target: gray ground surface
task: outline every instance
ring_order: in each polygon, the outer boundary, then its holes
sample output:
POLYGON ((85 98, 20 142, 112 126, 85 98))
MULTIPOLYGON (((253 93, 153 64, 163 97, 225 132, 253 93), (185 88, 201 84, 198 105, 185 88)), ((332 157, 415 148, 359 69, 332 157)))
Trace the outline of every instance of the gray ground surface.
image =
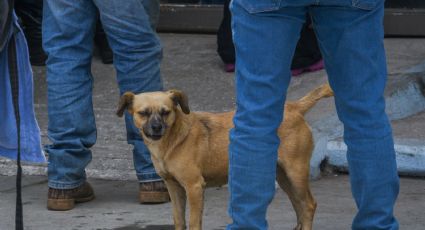
MULTIPOLYGON (((232 110, 235 102, 233 73, 224 73, 223 65, 216 52, 216 39, 214 35, 190 34, 160 34, 164 49, 164 56, 161 68, 165 89, 177 88, 184 91, 188 95, 191 111, 214 111, 218 112, 232 110)), ((93 96, 98 132, 98 139, 96 144, 93 148, 93 160, 88 167, 89 176, 107 179, 135 179, 133 167, 131 147, 126 143, 125 130, 123 119, 116 117, 115 112, 119 96, 113 65, 103 65, 96 55, 93 60, 92 71, 95 82, 93 92, 93 96)), ((421 113, 413 117, 408 117, 425 109, 425 100, 422 95, 418 96, 417 81, 425 72, 425 39, 403 39, 394 38, 385 40, 387 55, 389 77, 388 86, 386 94, 390 117, 398 118, 394 123, 396 138, 425 140, 422 127, 425 119, 425 113, 421 113), (408 74, 409 70, 416 70, 420 74, 408 74), (413 90, 405 90, 410 88, 414 84, 413 90)), ((317 137, 329 136, 329 139, 341 137, 342 125, 337 119, 332 97, 319 102, 306 116, 308 121, 314 129, 317 137)), ((35 109, 42 135, 42 144, 48 144, 47 131, 47 93, 44 67, 34 67, 35 97, 35 109)), ((312 73, 308 73, 292 79, 288 92, 288 100, 296 100, 320 84, 326 82, 326 71, 319 71, 312 73)), ((0 175, 14 175, 14 164, 0 159, 0 175)), ((45 166, 25 168, 26 173, 34 175, 45 175, 45 166)), ((314 152, 323 151, 319 149, 314 152)))
MULTIPOLYGON (((141 229, 169 229, 172 222, 170 204, 150 206, 137 204, 137 184, 133 167, 131 148, 126 142, 124 124, 123 120, 115 116, 118 94, 113 65, 103 65, 96 56, 93 60, 92 70, 95 82, 93 95, 98 133, 97 143, 93 148, 93 159, 87 170, 88 175, 95 188, 97 199, 93 202, 79 206, 74 210, 67 212, 50 212, 45 209, 47 192, 46 176, 25 176, 24 201, 26 229, 53 229, 141 229), (95 178, 114 179, 114 181, 93 179, 95 178)), ((163 80, 166 89, 175 88, 183 90, 188 94, 191 109, 195 111, 227 111, 233 109, 235 100, 233 74, 225 73, 222 69, 222 64, 216 52, 215 35, 171 34, 160 34, 164 47, 164 57, 162 65, 163 80)), ((425 145, 425 115, 421 106, 423 96, 417 93, 422 83, 415 84, 423 78, 425 55, 425 39, 392 39, 384 40, 388 57, 389 81, 386 96, 390 108, 389 115, 394 118, 392 122, 396 139, 407 139, 425 145)), ((319 205, 315 219, 315 229, 331 230, 348 229, 355 211, 355 206, 351 198, 347 176, 335 176, 331 174, 312 182, 313 192, 318 201, 319 205)), ((401 189, 396 211, 402 229, 416 230, 424 229, 425 223, 423 216, 425 205, 425 181, 419 177, 402 179, 401 189)), ((13 229, 14 204, 14 163, 0 158, 0 175, 9 175, 0 177, 0 230, 13 229)), ((325 134, 338 139, 341 125, 337 121, 332 98, 321 100, 307 115, 307 119, 314 129, 318 140, 325 134)), ((207 230, 222 229, 229 220, 226 216, 227 192, 226 188, 207 190, 204 226, 207 230)), ((35 109, 42 135, 42 142, 48 145, 47 130, 47 113, 45 67, 34 67, 35 95, 35 109)), ((295 222, 295 215, 286 197, 279 191, 269 210, 270 229, 292 229, 295 222)), ((288 100, 295 100, 326 80, 325 70, 293 78, 288 93, 288 100)), ((38 175, 45 175, 45 165, 24 167, 25 174, 38 175)), ((425 155, 425 150, 420 149, 420 154, 425 155)))
POLYGON ((425 140, 425 112, 421 112, 421 113, 399 120, 393 122, 392 125, 393 129, 393 133, 396 137, 403 138, 416 139, 425 140))
MULTIPOLYGON (((171 204, 151 205, 141 205, 137 203, 137 181, 129 181, 90 180, 95 190, 96 197, 94 201, 79 205, 71 211, 61 212, 48 211, 46 207, 47 185, 46 176, 27 176, 24 181, 25 186, 23 190, 24 214, 25 225, 27 230, 90 230, 94 229, 135 230, 172 230, 171 204)), ((318 206, 314 221, 314 229, 325 230, 337 230, 350 229, 350 225, 356 210, 355 205, 351 197, 350 188, 347 175, 330 175, 311 183, 313 193, 318 203, 318 206)), ((400 229, 417 230, 422 230, 425 223, 423 216, 425 208, 425 180, 408 178, 402 178, 400 195, 396 205, 395 213, 400 223, 400 229)), ((231 221, 227 216, 227 188, 208 188, 205 195, 205 206, 203 228, 209 230, 224 229, 225 225, 231 221)), ((268 222, 271 230, 286 229, 292 229, 295 225, 295 214, 286 195, 279 188, 268 212, 268 222)), ((0 229, 5 230, 14 229, 14 202, 15 196, 14 177, 0 177, 0 229)))

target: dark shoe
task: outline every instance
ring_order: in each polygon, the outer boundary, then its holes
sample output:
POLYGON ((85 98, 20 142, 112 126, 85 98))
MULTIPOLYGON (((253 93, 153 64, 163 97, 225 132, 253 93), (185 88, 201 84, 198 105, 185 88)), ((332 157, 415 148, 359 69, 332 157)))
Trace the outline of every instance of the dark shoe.
POLYGON ((323 60, 319 60, 319 61, 313 64, 303 68, 293 69, 291 71, 292 76, 298 76, 302 74, 302 73, 309 72, 313 72, 318 71, 324 68, 324 64, 323 60))
POLYGON ((225 64, 225 71, 231 73, 229 72, 234 72, 235 70, 235 64, 231 63, 227 63, 229 64, 225 64))
POLYGON ((57 189, 49 188, 48 193, 47 207, 49 210, 60 211, 65 211, 73 209, 76 203, 81 203, 90 201, 94 199, 95 197, 93 190, 91 186, 87 181, 84 184, 76 188, 72 189, 57 189))
POLYGON ((164 182, 162 181, 156 181, 152 182, 146 182, 140 183, 139 188, 139 197, 140 203, 145 204, 152 204, 165 203, 170 201, 170 199, 167 188, 164 182))

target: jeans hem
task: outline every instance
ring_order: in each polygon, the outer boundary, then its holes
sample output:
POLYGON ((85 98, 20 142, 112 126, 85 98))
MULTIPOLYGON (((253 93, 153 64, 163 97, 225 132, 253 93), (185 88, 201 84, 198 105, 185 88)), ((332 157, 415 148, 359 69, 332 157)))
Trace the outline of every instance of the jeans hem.
POLYGON ((161 178, 157 179, 146 179, 140 180, 139 178, 139 183, 147 183, 152 182, 163 181, 163 179, 161 178))
POLYGON ((48 182, 48 186, 49 188, 58 189, 73 189, 78 187, 82 185, 86 182, 86 178, 85 178, 75 182, 67 182, 53 181, 49 180, 48 182))
POLYGON ((145 182, 149 182, 162 181, 163 179, 159 176, 155 173, 157 172, 154 172, 150 173, 137 173, 137 176, 138 180, 140 183, 145 182))

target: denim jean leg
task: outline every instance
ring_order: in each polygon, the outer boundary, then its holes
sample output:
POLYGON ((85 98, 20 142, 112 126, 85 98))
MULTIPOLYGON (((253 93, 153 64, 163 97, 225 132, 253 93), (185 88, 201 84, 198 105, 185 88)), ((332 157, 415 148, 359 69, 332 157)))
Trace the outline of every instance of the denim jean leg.
POLYGON ((252 12, 250 7, 246 7, 243 1, 234 0, 231 4, 233 37, 235 42, 236 58, 236 113, 233 121, 235 126, 230 133, 229 160, 229 187, 230 193, 229 214, 234 222, 226 227, 233 230, 240 229, 248 230, 267 229, 266 213, 275 191, 277 151, 280 141, 277 135, 277 130, 283 118, 283 107, 290 78, 290 64, 305 16, 305 8, 270 9, 252 12))
MULTIPOLYGON (((148 0, 144 1, 140 0, 134 0, 122 1, 118 0, 106 1, 94 0, 95 3, 99 10, 102 23, 112 50, 114 54, 114 63, 117 73, 117 79, 121 94, 127 91, 137 93, 162 90, 162 82, 160 76, 160 62, 162 58, 162 48, 158 37, 154 29, 157 20, 159 7, 158 1, 148 0)), ((150 154, 143 141, 138 130, 134 125, 130 115, 127 112, 125 116, 128 143, 134 146, 133 152, 135 168, 139 181, 144 182, 161 180, 161 178, 157 175, 150 158, 150 154)))
POLYGON ((143 0, 142 3, 147 15, 148 15, 151 27, 153 31, 156 31, 156 28, 159 21, 160 7, 160 2, 157 0, 143 0))
POLYGON ((398 223, 393 214, 393 210, 399 189, 399 185, 393 140, 389 121, 385 112, 384 87, 385 89, 387 71, 383 41, 383 17, 384 9, 383 0, 376 0, 372 1, 358 1, 362 7, 362 9, 349 5, 345 7, 312 7, 311 12, 319 43, 321 47, 330 81, 335 93, 335 101, 339 118, 344 123, 344 139, 348 147, 347 156, 349 167, 352 193, 359 211, 353 221, 352 229, 377 229, 394 230, 398 229, 398 223), (376 2, 374 6, 369 3, 376 2))
POLYGON ((134 126, 133 117, 126 112, 125 116, 125 120, 127 132, 127 139, 128 143, 134 146, 133 151, 134 166, 135 166, 137 177, 140 182, 145 182, 158 181, 162 180, 156 172, 151 159, 150 153, 143 141, 140 134, 138 129, 134 126))
POLYGON ((43 46, 48 55, 47 66, 48 110, 48 136, 52 143, 44 148, 49 155, 48 164, 48 187, 60 189, 69 189, 77 187, 86 181, 85 168, 91 160, 91 152, 89 148, 96 142, 96 128, 92 105, 92 76, 90 72, 91 58, 93 43, 93 32, 96 13, 94 6, 90 1, 50 0, 45 0, 43 12, 43 46))

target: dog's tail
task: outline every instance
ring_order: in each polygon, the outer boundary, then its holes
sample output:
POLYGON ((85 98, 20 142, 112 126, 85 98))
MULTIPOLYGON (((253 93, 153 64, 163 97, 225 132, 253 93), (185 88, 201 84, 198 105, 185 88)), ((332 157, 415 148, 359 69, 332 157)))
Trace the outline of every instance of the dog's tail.
POLYGON ((306 95, 297 101, 293 103, 294 108, 297 110, 302 114, 304 114, 318 102, 321 98, 334 96, 334 94, 331 88, 328 83, 322 85, 310 92, 306 95))

